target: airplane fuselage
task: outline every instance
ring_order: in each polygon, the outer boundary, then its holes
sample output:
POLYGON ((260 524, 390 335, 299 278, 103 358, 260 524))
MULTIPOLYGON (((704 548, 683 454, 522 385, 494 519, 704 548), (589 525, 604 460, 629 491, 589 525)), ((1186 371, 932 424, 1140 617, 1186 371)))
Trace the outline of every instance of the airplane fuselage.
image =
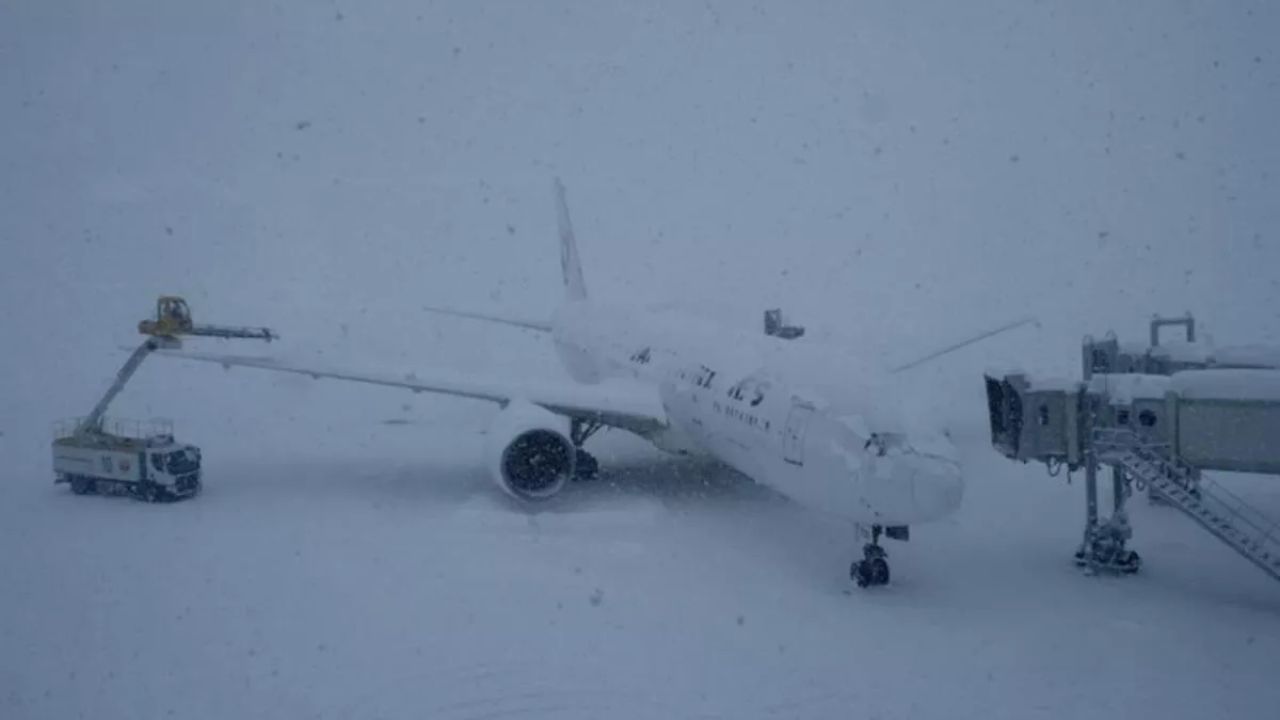
POLYGON ((572 378, 589 384, 620 376, 656 384, 671 427, 660 437, 648 438, 663 450, 698 450, 805 505, 867 524, 904 525, 940 519, 960 505, 963 482, 953 449, 941 434, 909 423, 899 412, 888 378, 852 360, 832 359, 807 343, 736 333, 674 317, 625 308, 570 302, 558 311, 551 326, 558 354, 572 378))

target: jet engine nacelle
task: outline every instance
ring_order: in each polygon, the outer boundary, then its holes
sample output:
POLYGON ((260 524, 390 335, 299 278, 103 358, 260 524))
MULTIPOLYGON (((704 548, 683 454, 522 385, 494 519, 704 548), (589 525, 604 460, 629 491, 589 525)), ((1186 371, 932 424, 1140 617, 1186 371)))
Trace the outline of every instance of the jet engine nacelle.
POLYGON ((545 500, 559 492, 575 472, 576 449, 570 438, 569 420, 528 402, 512 402, 502 409, 494 420, 487 434, 485 453, 491 476, 505 492, 522 501, 545 500))

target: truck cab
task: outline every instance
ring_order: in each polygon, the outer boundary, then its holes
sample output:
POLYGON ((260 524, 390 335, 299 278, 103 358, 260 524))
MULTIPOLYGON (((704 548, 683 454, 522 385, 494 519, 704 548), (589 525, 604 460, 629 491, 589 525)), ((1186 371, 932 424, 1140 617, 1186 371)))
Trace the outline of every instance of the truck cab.
POLYGON ((149 466, 147 475, 151 482, 162 487, 171 495, 182 496, 193 494, 201 487, 201 452, 196 446, 176 443, 170 436, 165 443, 156 445, 147 450, 149 466))

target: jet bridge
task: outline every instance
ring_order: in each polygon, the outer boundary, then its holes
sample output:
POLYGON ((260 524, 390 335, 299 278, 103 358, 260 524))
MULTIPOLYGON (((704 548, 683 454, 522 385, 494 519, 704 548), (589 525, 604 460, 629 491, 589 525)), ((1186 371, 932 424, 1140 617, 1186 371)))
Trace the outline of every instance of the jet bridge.
POLYGON ((1083 349, 1083 380, 1047 380, 1020 373, 985 376, 993 447, 1011 460, 1045 463, 1051 473, 1084 469, 1086 490, 1086 525, 1076 562, 1093 570, 1136 572, 1142 561, 1127 545, 1132 536, 1125 505, 1135 488, 1172 505, 1273 577, 1280 581, 1280 519, 1240 498, 1218 482, 1204 479, 1203 471, 1229 471, 1280 475, 1280 348, 1250 347, 1216 349, 1196 343, 1193 318, 1153 319, 1149 347, 1123 346, 1112 334, 1100 342, 1085 337, 1083 349), (1100 465, 1112 466, 1112 517, 1099 519, 1097 474, 1100 465), (1160 345, 1159 330, 1171 326, 1183 327, 1186 339, 1180 344, 1160 345))
POLYGON ((1280 369, 1280 347, 1253 345, 1238 345, 1218 347, 1206 341, 1198 339, 1195 319, 1189 314, 1177 317, 1154 317, 1150 322, 1149 344, 1122 343, 1112 331, 1099 340, 1085 336, 1082 349, 1082 362, 1083 377, 1087 381, 1094 374, 1138 373, 1142 374, 1167 375, 1183 370, 1208 369, 1280 369), (1161 331, 1166 328, 1181 328, 1184 332, 1184 339, 1161 342, 1161 331))

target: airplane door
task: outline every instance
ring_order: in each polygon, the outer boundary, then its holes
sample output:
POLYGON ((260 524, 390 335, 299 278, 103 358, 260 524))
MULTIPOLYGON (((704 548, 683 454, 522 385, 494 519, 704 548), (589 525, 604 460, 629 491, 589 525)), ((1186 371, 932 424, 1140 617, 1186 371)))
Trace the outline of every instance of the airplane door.
POLYGON ((795 402, 792 407, 787 420, 783 435, 783 453, 785 461, 795 465, 802 466, 804 461, 803 455, 805 435, 809 421, 814 411, 811 405, 795 402))

